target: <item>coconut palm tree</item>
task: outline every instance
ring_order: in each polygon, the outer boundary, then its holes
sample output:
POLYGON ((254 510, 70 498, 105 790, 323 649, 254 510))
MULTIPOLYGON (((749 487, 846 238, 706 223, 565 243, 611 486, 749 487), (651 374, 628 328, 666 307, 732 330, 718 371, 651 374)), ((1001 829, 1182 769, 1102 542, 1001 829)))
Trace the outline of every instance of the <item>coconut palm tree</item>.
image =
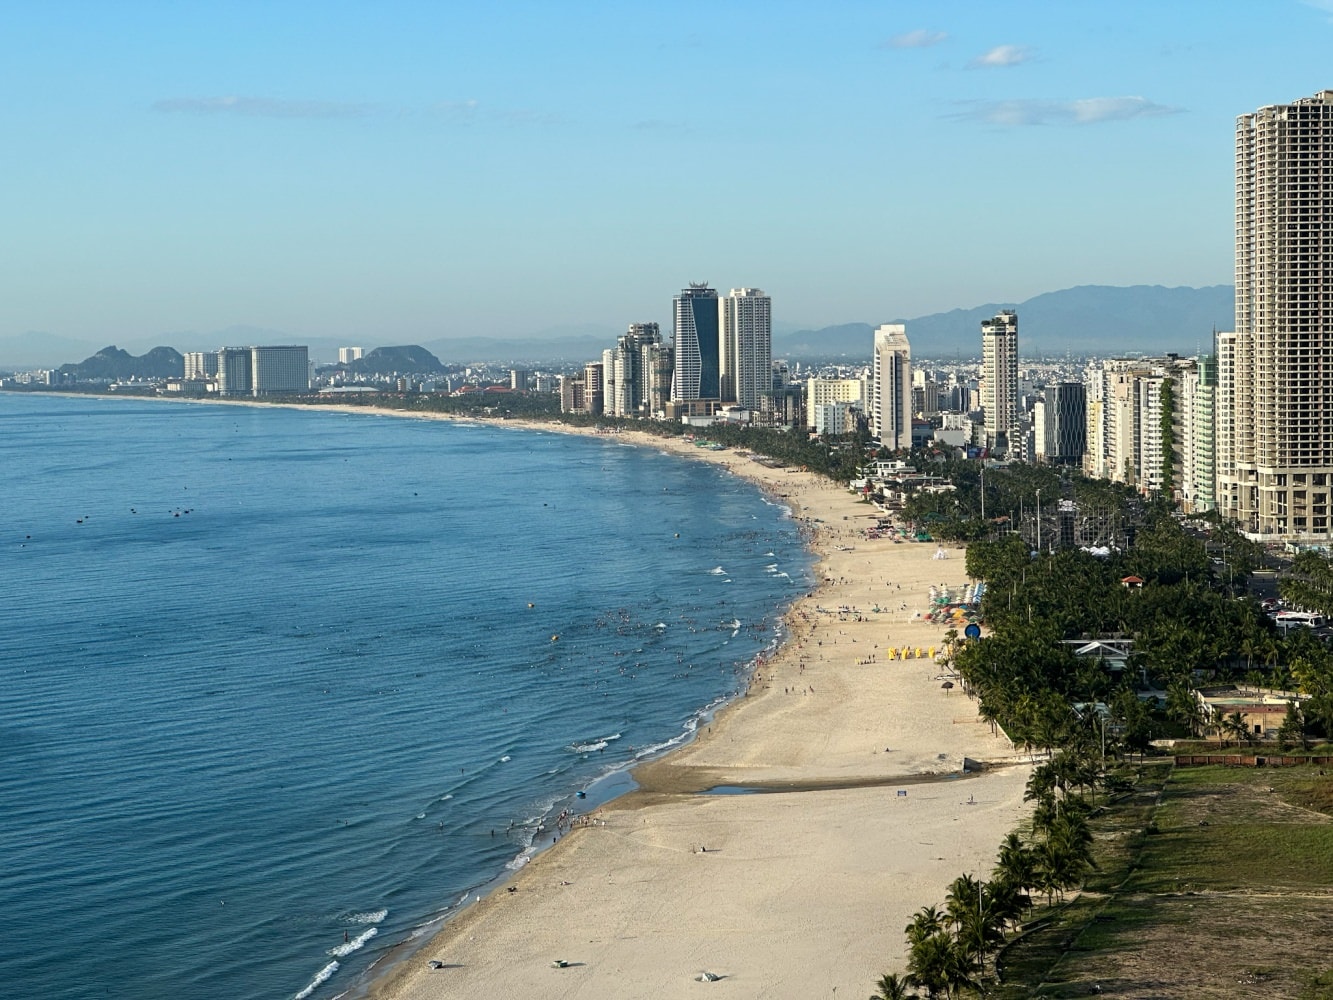
POLYGON ((895 973, 882 975, 877 984, 876 992, 870 996, 869 1000, 904 1000, 917 994, 908 992, 909 984, 895 973))
POLYGON ((921 909, 912 918, 911 922, 905 927, 904 932, 910 945, 914 946, 918 943, 944 930, 946 925, 946 917, 939 912, 938 908, 932 905, 921 909))
POLYGON ((1008 885, 1020 894, 1020 903, 1023 892, 1035 884, 1037 872, 1037 861, 1032 849, 1025 845, 1017 834, 1011 832, 1002 843, 995 868, 992 873, 993 882, 997 881, 1008 885))

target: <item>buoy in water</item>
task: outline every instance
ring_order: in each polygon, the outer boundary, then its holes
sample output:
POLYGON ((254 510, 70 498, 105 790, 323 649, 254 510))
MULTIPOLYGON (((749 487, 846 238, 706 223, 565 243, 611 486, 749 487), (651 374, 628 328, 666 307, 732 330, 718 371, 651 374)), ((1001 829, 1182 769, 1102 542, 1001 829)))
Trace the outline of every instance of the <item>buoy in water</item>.
POLYGON ((550 641, 554 642, 558 640, 559 639, 559 635, 557 634, 553 634, 550 641))
POLYGON ((536 606, 531 602, 527 604, 527 606, 530 610, 536 606))

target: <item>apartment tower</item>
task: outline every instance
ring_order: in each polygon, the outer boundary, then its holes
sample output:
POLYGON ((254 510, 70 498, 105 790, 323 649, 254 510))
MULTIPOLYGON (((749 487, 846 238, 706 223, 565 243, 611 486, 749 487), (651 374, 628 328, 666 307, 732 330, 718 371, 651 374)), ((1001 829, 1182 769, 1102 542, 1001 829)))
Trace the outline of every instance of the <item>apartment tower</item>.
POLYGON ((981 323, 983 366, 982 404, 985 420, 985 446, 991 451, 1008 453, 1016 422, 1018 393, 1018 371, 1017 367, 1018 321, 1016 311, 1004 310, 994 317, 981 323))
POLYGON ((742 407, 754 410, 760 409, 761 401, 773 396, 773 378, 771 348, 771 299, 760 288, 740 288, 731 290, 728 296, 720 300, 721 314, 720 382, 722 399, 735 402, 742 407))
POLYGON ((1333 89, 1287 104, 1268 106, 1236 119, 1236 182, 1235 331, 1218 337, 1218 502, 1223 513, 1239 522, 1242 531, 1266 538, 1330 538, 1329 502, 1333 462, 1333 347, 1333 89))
POLYGON ((871 433, 880 440, 881 446, 893 450, 911 448, 912 392, 912 381, 909 344, 904 324, 884 324, 875 331, 873 353, 873 380, 871 410, 871 433))

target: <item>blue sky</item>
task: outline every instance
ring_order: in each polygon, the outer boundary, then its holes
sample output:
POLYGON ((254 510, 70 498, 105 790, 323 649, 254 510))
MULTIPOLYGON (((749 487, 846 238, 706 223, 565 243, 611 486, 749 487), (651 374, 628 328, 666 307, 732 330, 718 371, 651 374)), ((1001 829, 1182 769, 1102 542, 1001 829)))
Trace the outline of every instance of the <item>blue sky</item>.
POLYGON ((0 2, 0 165, 0 339, 35 331, 105 343, 246 325, 375 346, 458 336, 521 336, 587 325, 617 330, 633 320, 669 323, 671 295, 691 280, 766 289, 780 327, 883 321, 1085 284, 1205 285, 1231 282, 1234 117, 1333 86, 1333 2, 1058 2, 364 3, 0 2))

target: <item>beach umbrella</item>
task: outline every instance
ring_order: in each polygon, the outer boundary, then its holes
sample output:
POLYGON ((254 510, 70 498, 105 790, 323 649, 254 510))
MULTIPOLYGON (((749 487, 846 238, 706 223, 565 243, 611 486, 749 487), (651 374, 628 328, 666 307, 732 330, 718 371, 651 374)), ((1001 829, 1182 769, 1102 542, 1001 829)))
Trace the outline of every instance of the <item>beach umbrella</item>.
POLYGON ((951 681, 946 681, 942 683, 941 687, 945 690, 947 695, 950 690, 956 685, 951 681))

